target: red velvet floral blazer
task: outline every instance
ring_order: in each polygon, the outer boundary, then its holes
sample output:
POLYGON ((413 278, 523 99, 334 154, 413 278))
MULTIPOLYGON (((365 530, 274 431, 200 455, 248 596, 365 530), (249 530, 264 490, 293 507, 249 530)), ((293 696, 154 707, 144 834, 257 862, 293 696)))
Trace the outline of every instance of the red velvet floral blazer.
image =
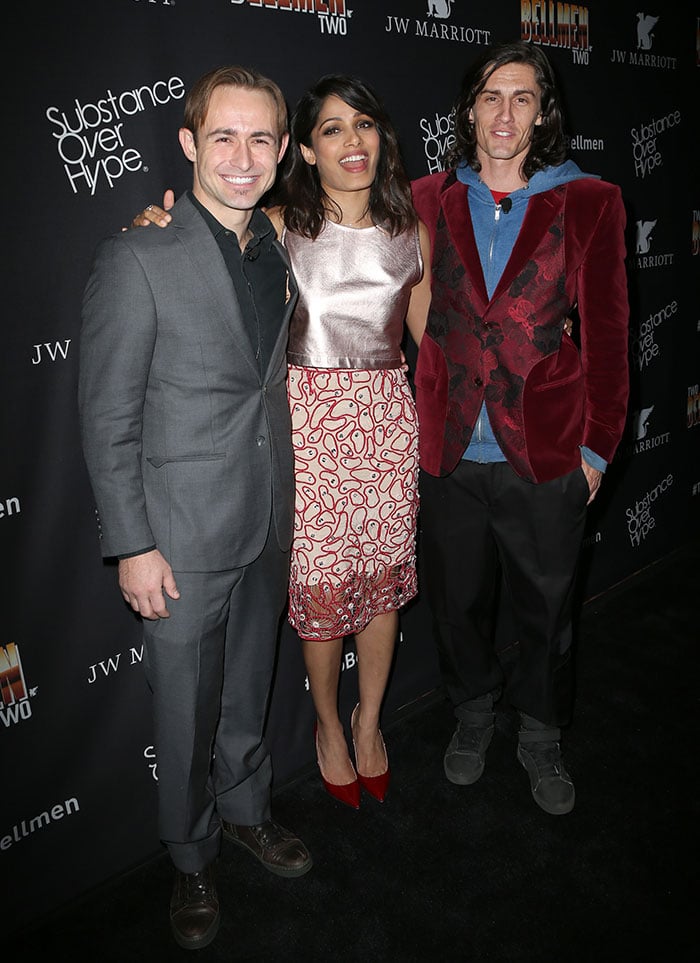
POLYGON ((510 465, 522 478, 540 483, 568 473, 580 465, 582 444, 610 462, 623 433, 628 396, 628 302, 624 236, 625 214, 619 187, 591 177, 573 181, 532 197, 511 256, 490 301, 487 295, 468 206, 468 188, 449 173, 426 176, 413 183, 415 207, 432 235, 432 300, 426 331, 419 349, 415 382, 420 429, 421 468, 432 475, 447 475, 456 467, 469 442, 481 405, 485 401, 493 431, 510 465), (575 308, 580 316, 580 349, 563 330, 566 317, 575 308))

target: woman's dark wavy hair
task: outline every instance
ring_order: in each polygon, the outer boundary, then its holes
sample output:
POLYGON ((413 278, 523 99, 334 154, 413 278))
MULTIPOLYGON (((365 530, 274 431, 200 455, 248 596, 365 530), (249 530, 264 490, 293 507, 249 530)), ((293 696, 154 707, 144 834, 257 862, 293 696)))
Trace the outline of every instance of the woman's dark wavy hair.
POLYGON ((412 202, 410 183, 402 163, 397 136, 380 100, 371 88, 358 78, 332 73, 323 77, 302 96, 293 113, 290 125, 290 144, 275 200, 283 206, 285 225, 289 231, 314 239, 320 233, 329 210, 336 206, 323 190, 316 165, 308 165, 301 154, 300 144, 311 147, 311 133, 317 124, 322 105, 326 98, 334 95, 357 111, 370 117, 374 122, 379 135, 380 153, 375 180, 371 187, 368 208, 374 223, 386 229, 392 236, 403 232, 415 224, 417 219, 412 202))
POLYGON ((454 108, 455 141, 445 158, 445 168, 455 167, 463 160, 477 172, 482 168, 477 158, 477 145, 474 125, 469 121, 469 112, 494 71, 510 63, 520 63, 532 66, 541 92, 541 124, 534 128, 531 145, 522 166, 522 173, 528 179, 537 171, 549 165, 558 165, 564 161, 566 154, 563 126, 563 114, 552 66, 538 47, 522 42, 514 42, 493 45, 469 68, 464 77, 460 93, 454 108))

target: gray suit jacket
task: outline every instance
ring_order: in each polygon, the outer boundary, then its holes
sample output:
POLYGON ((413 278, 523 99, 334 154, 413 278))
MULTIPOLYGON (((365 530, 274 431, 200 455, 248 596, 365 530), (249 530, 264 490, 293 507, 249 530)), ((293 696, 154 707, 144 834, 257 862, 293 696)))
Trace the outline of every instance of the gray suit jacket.
POLYGON ((280 303, 279 328, 267 371, 260 375, 229 274, 213 235, 187 196, 183 195, 171 211, 174 220, 167 230, 137 228, 111 237, 100 243, 84 296, 80 351, 79 403, 83 448, 100 520, 103 557, 124 555, 156 545, 175 571, 216 571, 242 566, 254 560, 263 548, 271 523, 281 549, 288 550, 292 536, 294 492, 290 418, 286 391, 288 322, 298 293, 283 246, 274 243, 288 270, 288 300, 280 303))

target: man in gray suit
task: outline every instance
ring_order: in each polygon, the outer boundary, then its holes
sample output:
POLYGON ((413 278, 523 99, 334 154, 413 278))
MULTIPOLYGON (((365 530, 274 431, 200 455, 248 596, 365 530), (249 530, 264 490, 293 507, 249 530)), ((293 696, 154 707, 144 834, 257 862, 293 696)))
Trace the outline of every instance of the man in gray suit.
POLYGON ((294 494, 290 420, 286 391, 286 331, 297 294, 286 254, 258 203, 271 186, 288 141, 286 104, 277 85, 252 70, 226 66, 201 77, 187 95, 180 145, 193 166, 193 188, 174 205, 170 231, 129 230, 104 240, 99 247, 84 296, 79 397, 83 448, 99 514, 103 556, 118 558, 119 586, 125 600, 143 619, 146 674, 152 691, 158 772, 159 832, 177 869, 169 912, 176 943, 193 950, 210 944, 219 928, 219 908, 213 869, 223 835, 252 852, 270 872, 300 877, 313 863, 302 841, 270 819, 271 760, 263 738, 279 625, 286 599, 294 494))

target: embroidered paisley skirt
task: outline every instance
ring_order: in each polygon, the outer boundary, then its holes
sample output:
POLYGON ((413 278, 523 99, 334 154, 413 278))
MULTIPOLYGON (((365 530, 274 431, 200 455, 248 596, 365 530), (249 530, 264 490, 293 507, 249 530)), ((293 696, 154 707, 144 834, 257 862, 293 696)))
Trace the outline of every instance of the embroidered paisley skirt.
POLYGON ((414 400, 404 372, 399 369, 371 370, 305 368, 290 366, 288 387, 295 463, 295 525, 291 556, 288 620, 304 640, 330 640, 361 631, 376 615, 400 608, 417 594, 416 533, 418 506, 418 426, 414 400))

